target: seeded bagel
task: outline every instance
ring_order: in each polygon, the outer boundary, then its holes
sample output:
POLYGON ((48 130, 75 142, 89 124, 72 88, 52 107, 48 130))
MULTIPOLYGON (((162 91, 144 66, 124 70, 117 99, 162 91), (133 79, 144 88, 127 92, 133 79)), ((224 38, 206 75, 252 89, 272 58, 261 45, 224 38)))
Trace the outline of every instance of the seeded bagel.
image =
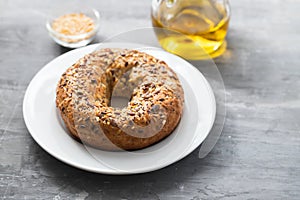
POLYGON ((132 150, 144 148, 161 140, 170 134, 175 129, 179 122, 183 111, 184 96, 182 87, 176 74, 165 62, 145 53, 134 50, 105 48, 97 50, 87 55, 80 59, 63 73, 57 87, 56 104, 62 118, 71 135, 73 136, 84 144, 97 148, 107 150, 132 150), (114 96, 126 97, 129 100, 128 105, 124 108, 111 107, 111 98, 114 96))

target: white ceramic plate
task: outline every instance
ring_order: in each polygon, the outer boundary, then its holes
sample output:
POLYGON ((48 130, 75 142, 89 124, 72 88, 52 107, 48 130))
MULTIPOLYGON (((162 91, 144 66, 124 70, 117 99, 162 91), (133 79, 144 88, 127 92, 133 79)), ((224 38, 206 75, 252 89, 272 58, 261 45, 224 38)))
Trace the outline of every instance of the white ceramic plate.
POLYGON ((98 44, 89 46, 71 51, 60 56, 53 60, 40 70, 32 80, 28 87, 24 98, 23 107, 23 113, 25 122, 30 133, 34 139, 43 149, 56 158, 72 166, 88 171, 106 174, 129 174, 142 173, 156 170, 169 165, 185 157, 201 144, 208 134, 211 129, 214 122, 216 111, 216 104, 212 89, 202 74, 190 64, 181 58, 157 48, 149 47, 144 47, 141 45, 129 43, 105 43, 100 46, 98 44), (140 150, 128 152, 108 152, 89 148, 71 138, 66 132, 57 113, 55 104, 56 86, 63 72, 80 58, 100 47, 135 48, 145 52, 165 61, 178 75, 183 86, 185 94, 185 101, 184 112, 179 125, 170 136, 158 143, 147 148, 140 150))

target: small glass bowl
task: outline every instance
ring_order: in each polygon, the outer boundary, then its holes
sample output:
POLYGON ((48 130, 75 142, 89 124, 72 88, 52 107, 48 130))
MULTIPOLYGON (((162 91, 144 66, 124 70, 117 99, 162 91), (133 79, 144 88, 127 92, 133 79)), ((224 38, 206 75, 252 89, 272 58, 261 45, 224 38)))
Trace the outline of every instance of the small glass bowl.
POLYGON ((91 42, 95 37, 99 29, 100 15, 98 11, 94 9, 86 9, 82 10, 76 10, 69 12, 66 13, 58 12, 57 11, 50 16, 49 17, 46 23, 46 27, 52 39, 58 44, 65 47, 72 48, 77 48, 85 46, 91 42), (65 14, 69 14, 72 13, 82 13, 94 20, 95 25, 94 29, 91 31, 83 34, 75 35, 68 35, 62 34, 56 31, 52 28, 52 22, 59 17, 65 14))

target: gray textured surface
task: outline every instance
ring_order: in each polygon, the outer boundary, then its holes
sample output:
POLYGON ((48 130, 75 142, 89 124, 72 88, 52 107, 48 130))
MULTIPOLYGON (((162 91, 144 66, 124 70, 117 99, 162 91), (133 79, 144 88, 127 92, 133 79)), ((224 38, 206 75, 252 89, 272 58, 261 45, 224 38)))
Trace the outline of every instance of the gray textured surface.
MULTIPOLYGON (((57 8, 62 4, 66 7, 75 1, 66 2, 46 0, 42 1, 0 0, 0 198, 9 199, 175 199, 300 199, 300 139, 299 135, 300 121, 300 82, 299 57, 300 53, 299 16, 300 2, 293 0, 268 0, 262 1, 256 0, 232 1, 232 15, 228 40, 228 50, 223 57, 215 59, 225 81, 227 104, 227 116, 222 136, 212 152, 205 159, 198 159, 198 151, 195 151, 185 159, 164 169, 151 173, 129 176, 109 176, 85 172, 66 165, 47 154, 31 138, 24 124, 22 114, 22 100, 27 85, 36 72, 48 62, 67 50, 56 45, 48 36, 44 26, 44 13, 48 10, 57 8)), ((116 0, 112 1, 81 1, 93 5, 103 13, 103 27, 97 36, 99 41, 113 34, 139 27, 150 26, 150 0, 133 0, 127 1, 116 0)))

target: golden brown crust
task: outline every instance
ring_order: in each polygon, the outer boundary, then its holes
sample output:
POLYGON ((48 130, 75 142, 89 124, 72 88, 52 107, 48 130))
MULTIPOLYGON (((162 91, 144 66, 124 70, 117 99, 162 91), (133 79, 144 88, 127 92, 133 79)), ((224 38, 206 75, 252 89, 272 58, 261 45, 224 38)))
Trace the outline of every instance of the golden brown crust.
POLYGON ((56 103, 63 120, 73 136, 85 144, 101 149, 112 150, 117 150, 121 149, 130 150, 138 149, 146 147, 159 141, 172 133, 179 122, 182 114, 184 99, 183 90, 175 72, 163 61, 161 61, 147 54, 134 50, 112 49, 100 49, 82 58, 69 68, 62 76, 58 84, 57 89, 56 103), (127 107, 122 109, 110 107, 110 100, 112 95, 121 96, 126 96, 131 95, 130 100, 127 107))

